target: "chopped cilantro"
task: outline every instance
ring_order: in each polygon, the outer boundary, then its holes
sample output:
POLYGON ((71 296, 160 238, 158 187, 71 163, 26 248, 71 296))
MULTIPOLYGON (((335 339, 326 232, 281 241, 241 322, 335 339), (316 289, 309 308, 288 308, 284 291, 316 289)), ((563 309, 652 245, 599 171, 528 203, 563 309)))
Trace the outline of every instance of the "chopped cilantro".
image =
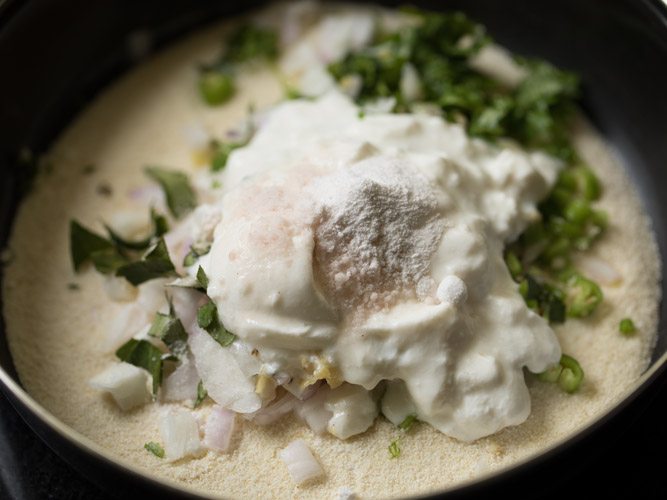
POLYGON ((124 277, 135 286, 147 281, 157 278, 175 275, 175 268, 169 257, 167 246, 163 238, 160 238, 156 243, 141 260, 128 263, 122 266, 116 271, 116 275, 124 277))
POLYGON ((145 449, 159 458, 164 458, 165 454, 165 452, 161 445, 155 442, 147 442, 144 446, 145 449))
POLYGON ((195 264, 198 258, 209 253, 211 246, 209 245, 192 245, 189 252, 185 257, 183 263, 183 267, 189 267, 195 264))
POLYGON ((246 62, 257 59, 262 59, 271 60, 275 59, 278 53, 277 42, 277 35, 274 31, 250 24, 240 26, 236 31, 234 31, 227 41, 226 49, 222 58, 222 61, 234 63, 246 62))
POLYGON ((97 252, 104 251, 114 251, 115 248, 112 242, 90 231, 74 220, 70 220, 70 244, 71 256, 74 269, 78 271, 83 263, 91 259, 92 255, 97 252))
POLYGON ((172 354, 178 357, 183 356, 187 351, 187 334, 180 320, 176 316, 171 306, 168 314, 157 312, 148 332, 148 335, 162 340, 167 346, 172 354))
POLYGON ((211 170, 215 172, 223 170, 226 165, 231 152, 246 145, 247 141, 223 143, 218 141, 213 141, 213 154, 211 162, 211 170))
POLYGON ((153 394, 157 394, 157 392, 162 380, 162 372, 163 366, 162 351, 146 340, 141 340, 131 339, 116 351, 116 355, 120 360, 134 365, 147 371, 152 377, 152 382, 153 394))
POLYGON ((209 281, 207 276, 205 272, 201 266, 199 266, 197 271, 196 278, 201 287, 205 290, 208 288, 209 281))
POLYGON ((197 321, 199 326, 209 333, 212 338, 218 342, 221 346, 226 347, 233 343, 236 338, 234 334, 226 330, 219 319, 216 305, 212 302, 208 302, 208 303, 200 307, 197 312, 197 321))
POLYGON ((196 197, 188 178, 184 173, 174 170, 168 170, 157 167, 147 167, 145 171, 147 175, 161 186, 165 194, 166 200, 170 211, 175 218, 180 218, 193 209, 196 205, 196 197))

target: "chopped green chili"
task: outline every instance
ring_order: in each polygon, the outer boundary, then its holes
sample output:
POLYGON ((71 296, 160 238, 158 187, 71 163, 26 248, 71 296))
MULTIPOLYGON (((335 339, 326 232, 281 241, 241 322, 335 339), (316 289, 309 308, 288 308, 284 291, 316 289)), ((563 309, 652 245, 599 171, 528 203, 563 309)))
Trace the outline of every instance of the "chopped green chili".
POLYGON ((415 414, 411 414, 407 416, 406 416, 404 420, 398 425, 399 429, 408 432, 410 429, 417 420, 417 416, 415 414))
POLYGON ((201 97, 207 104, 212 106, 224 104, 234 95, 236 86, 235 81, 236 65, 259 59, 274 60, 278 53, 277 34, 271 30, 248 24, 240 27, 231 34, 220 57, 212 64, 205 65, 201 68, 201 72, 198 84, 201 97))
POLYGON ((551 383, 557 383, 563 391, 570 394, 576 392, 580 387, 584 377, 584 372, 577 360, 566 354, 562 354, 561 358, 558 364, 537 375, 539 380, 551 383))
POLYGON ((632 319, 628 318, 623 318, 619 324, 619 332, 626 336, 631 336, 636 333, 637 329, 632 319))
POLYGON ((568 393, 573 393, 578 390, 584 377, 584 371, 576 360, 570 356, 563 354, 561 357, 560 363, 562 367, 562 371, 558 379, 558 383, 561 389, 568 393))
POLYGON ((154 455, 159 458, 164 458, 165 454, 163 447, 159 444, 155 442, 147 442, 144 446, 145 449, 154 455))
POLYGON ((228 101, 233 95, 235 91, 235 84, 231 75, 223 72, 213 71, 205 71, 200 75, 199 82, 199 91, 201 96, 205 103, 211 106, 219 105, 228 101))
POLYGON ((389 454, 391 459, 397 458, 401 455, 401 450, 399 446, 398 439, 392 441, 388 447, 389 454))

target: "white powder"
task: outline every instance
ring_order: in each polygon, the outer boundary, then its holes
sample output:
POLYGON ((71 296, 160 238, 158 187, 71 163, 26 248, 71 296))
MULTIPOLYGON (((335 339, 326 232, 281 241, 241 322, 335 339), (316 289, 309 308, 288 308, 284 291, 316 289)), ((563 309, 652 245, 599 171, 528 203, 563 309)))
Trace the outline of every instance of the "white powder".
POLYGON ((421 172, 396 158, 373 156, 347 168, 339 170, 314 182, 315 197, 321 202, 321 211, 315 223, 315 276, 328 299, 342 312, 378 310, 394 304, 398 299, 415 294, 419 283, 428 274, 431 257, 443 233, 444 221, 440 215, 438 203, 429 182, 421 172))

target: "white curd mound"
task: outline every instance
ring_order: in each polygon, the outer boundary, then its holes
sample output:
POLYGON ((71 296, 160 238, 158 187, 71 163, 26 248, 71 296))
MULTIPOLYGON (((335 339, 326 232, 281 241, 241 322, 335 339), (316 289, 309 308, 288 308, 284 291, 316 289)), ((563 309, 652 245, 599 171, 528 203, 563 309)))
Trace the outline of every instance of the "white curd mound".
MULTIPOLYGON (((359 109, 345 96, 333 90, 312 102, 285 102, 269 113, 250 145, 232 154, 222 178, 226 193, 219 203, 221 216, 204 269, 209 279, 208 295, 216 302, 224 325, 255 349, 269 372, 283 372, 304 388, 314 375, 303 361, 304 355, 317 354, 338 374, 336 383, 347 382, 372 390, 382 381, 404 382, 408 406, 394 410, 406 416, 412 412, 444 433, 467 442, 523 422, 530 412, 530 400, 523 376, 524 366, 537 374, 560 360, 560 344, 545 320, 527 308, 503 262, 502 247, 537 217, 536 202, 544 197, 555 180, 560 164, 544 155, 499 148, 468 138, 461 126, 447 123, 440 117, 386 114, 359 117, 359 109)), ((367 419, 366 413, 349 404, 349 418, 367 419)))
MULTIPOLYGON (((146 62, 105 91, 66 129, 48 154, 54 172, 41 176, 19 209, 10 243, 12 258, 3 277, 3 309, 11 353, 23 386, 37 401, 69 427, 93 440, 103 452, 148 474, 208 496, 240 498, 383 498, 413 495, 445 488, 530 458, 589 424, 619 401, 647 367, 656 336, 661 270, 657 246, 636 189, 603 140, 582 118, 577 121, 574 139, 578 152, 601 179, 604 193, 598 205, 610 214, 609 228, 581 264, 599 274, 605 300, 592 317, 552 328, 524 305, 502 259, 503 247, 537 217, 536 204, 551 188, 561 165, 547 155, 470 139, 460 126, 426 114, 400 115, 386 113, 387 102, 378 102, 362 117, 350 98, 336 91, 325 64, 370 41, 375 25, 398 26, 405 19, 376 8, 303 2, 273 6, 255 15, 261 24, 277 28, 284 51, 275 68, 251 64, 238 74, 236 96, 222 108, 207 108, 196 96, 197 63, 215 59, 221 38, 235 23, 198 33, 146 62), (203 296, 186 289, 173 289, 173 305, 189 333, 187 360, 163 382, 159 403, 144 405, 151 383, 133 367, 118 364, 113 351, 131 337, 144 338, 155 311, 168 311, 162 279, 131 288, 90 271, 76 274, 71 269, 67 226, 72 218, 102 234, 104 220, 131 238, 145 234, 148 205, 165 212, 164 197, 143 175, 144 165, 162 165, 188 172, 201 205, 164 237, 178 271, 190 244, 213 242, 211 252, 200 259, 221 319, 239 338, 225 349, 196 324, 195 311, 203 296), (249 146, 233 151, 225 170, 214 177, 197 163, 192 151, 243 123, 251 104, 259 111, 258 129, 249 146), (580 391, 571 396, 530 376, 558 360, 561 350, 579 360, 587 375, 580 391), (272 376, 290 391, 270 412, 256 416, 273 391, 272 376), (313 99, 283 102, 283 75, 313 99), (631 316, 639 331, 632 338, 619 335, 618 323, 631 316), (193 412, 199 378, 205 380, 210 399, 193 412), (151 441, 163 444, 167 457, 162 460, 143 449, 151 441), (396 428, 409 414, 420 418, 406 434, 396 428), (389 459, 388 446, 398 438, 400 458, 389 459), (323 377, 333 388, 308 385, 323 377), (110 186, 111 196, 98 195, 100 184, 110 186), (96 166, 92 174, 81 173, 88 164, 96 166)), ((489 46, 477 57, 477 66, 516 83, 521 73, 502 50, 489 46)), ((420 95, 415 75, 406 70, 401 83, 408 95, 420 95)), ((350 80, 342 90, 354 96, 356 82, 350 80)))

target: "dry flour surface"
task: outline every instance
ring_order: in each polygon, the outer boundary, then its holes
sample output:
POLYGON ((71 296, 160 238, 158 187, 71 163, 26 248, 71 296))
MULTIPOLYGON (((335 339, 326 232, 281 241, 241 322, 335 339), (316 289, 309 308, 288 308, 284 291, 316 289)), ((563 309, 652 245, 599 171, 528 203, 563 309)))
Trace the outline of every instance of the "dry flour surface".
POLYGON ((250 101, 260 107, 280 100, 282 88, 269 70, 257 69, 241 78, 238 98, 224 108, 206 108, 195 93, 196 64, 216 54, 221 32, 217 29, 194 36, 145 64, 105 92, 63 134, 49 155, 55 169, 40 178, 19 212, 11 242, 12 259, 4 283, 5 315, 12 354, 24 387, 42 405, 69 426, 102 446, 110 455, 127 460, 149 474, 178 481, 207 495, 246 498, 337 498, 341 489, 351 490, 362 498, 403 496, 443 488, 508 465, 540 451, 583 426, 616 402, 647 366, 656 331, 659 296, 660 259, 647 217, 627 176, 597 135, 582 121, 579 126, 577 143, 583 156, 603 180, 605 192, 600 206, 610 212, 610 228, 594 250, 624 277, 617 287, 604 287, 605 301, 592 318, 585 321, 571 320, 556 330, 564 350, 579 360, 587 375, 581 391, 569 397, 554 385, 528 380, 534 409, 526 423, 470 444, 460 443, 420 423, 400 439, 401 457, 390 460, 387 447, 398 435, 395 427, 381 418, 366 434, 344 441, 331 436, 316 436, 304 425, 290 418, 266 428, 244 423, 231 453, 224 456, 210 451, 201 457, 168 463, 143 450, 145 441, 159 441, 157 405, 151 405, 123 414, 110 399, 88 387, 88 380, 112 362, 113 354, 105 354, 100 346, 106 326, 118 311, 103 292, 102 279, 93 270, 74 276, 69 259, 68 228, 70 217, 101 230, 101 222, 119 210, 147 210, 143 202, 134 201, 129 194, 148 183, 141 170, 148 164, 195 170, 182 130, 198 122, 217 137, 244 118, 250 101), (294 486, 277 452, 299 436, 306 441, 326 472, 324 480, 302 487, 294 486), (617 332, 620 318, 632 316, 640 332, 630 339, 617 332), (111 186, 112 195, 100 195, 101 185, 111 186), (97 166, 92 174, 83 173, 88 163, 97 166), (68 283, 78 283, 80 290, 68 290, 68 283))

